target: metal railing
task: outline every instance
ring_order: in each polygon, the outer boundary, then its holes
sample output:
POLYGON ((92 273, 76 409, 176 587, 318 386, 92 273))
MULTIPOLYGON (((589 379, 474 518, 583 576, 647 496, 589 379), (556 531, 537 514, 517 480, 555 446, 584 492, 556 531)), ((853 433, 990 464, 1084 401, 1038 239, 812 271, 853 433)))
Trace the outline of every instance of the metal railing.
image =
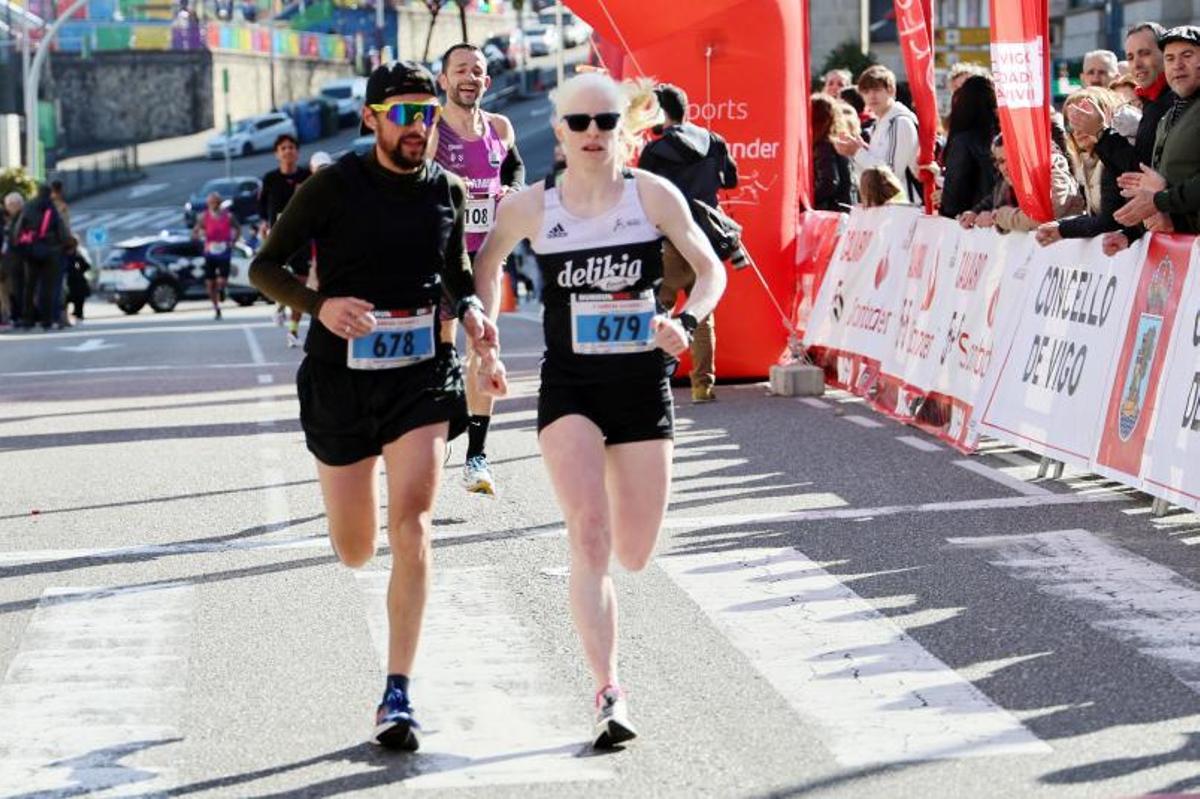
POLYGON ((87 163, 67 169, 50 169, 47 178, 50 181, 58 180, 62 181, 65 195, 73 200, 141 179, 144 175, 139 166, 136 145, 129 145, 116 152, 109 152, 96 156, 87 163))

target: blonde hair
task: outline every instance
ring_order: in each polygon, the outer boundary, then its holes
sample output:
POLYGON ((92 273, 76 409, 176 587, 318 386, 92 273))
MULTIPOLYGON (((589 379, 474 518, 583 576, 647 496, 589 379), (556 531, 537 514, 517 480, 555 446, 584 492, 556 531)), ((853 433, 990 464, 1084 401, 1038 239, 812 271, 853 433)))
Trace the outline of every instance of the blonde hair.
POLYGON ((885 205, 899 198, 903 199, 904 188, 897 176, 890 167, 882 165, 866 169, 861 173, 859 189, 861 205, 868 208, 885 205))
POLYGON ((654 91, 656 83, 652 78, 640 78, 618 82, 605 72, 593 71, 576 74, 550 93, 550 99, 554 108, 554 122, 558 122, 580 95, 590 92, 599 92, 609 96, 612 101, 614 109, 621 113, 621 122, 618 128, 619 158, 622 163, 628 162, 634 155, 641 143, 641 137, 644 132, 663 122, 665 118, 654 91))

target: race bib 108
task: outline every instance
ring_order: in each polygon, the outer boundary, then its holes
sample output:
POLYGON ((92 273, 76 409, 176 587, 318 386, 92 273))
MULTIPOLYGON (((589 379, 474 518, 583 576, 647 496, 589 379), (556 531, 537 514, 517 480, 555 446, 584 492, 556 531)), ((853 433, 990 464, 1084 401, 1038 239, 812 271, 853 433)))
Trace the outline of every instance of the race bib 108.
POLYGON ((490 231, 493 223, 495 208, 495 199, 490 197, 468 199, 465 205, 465 231, 469 233, 486 233, 490 231))
POLYGON ((436 308, 431 306, 427 308, 396 311, 374 311, 377 323, 375 330, 368 335, 353 339, 349 342, 347 364, 351 369, 383 369, 398 368, 431 359, 435 352, 436 308))
POLYGON ((571 301, 572 339, 573 351, 578 354, 623 354, 647 352, 655 348, 651 322, 657 311, 653 293, 647 290, 639 293, 597 294, 573 294, 571 301))

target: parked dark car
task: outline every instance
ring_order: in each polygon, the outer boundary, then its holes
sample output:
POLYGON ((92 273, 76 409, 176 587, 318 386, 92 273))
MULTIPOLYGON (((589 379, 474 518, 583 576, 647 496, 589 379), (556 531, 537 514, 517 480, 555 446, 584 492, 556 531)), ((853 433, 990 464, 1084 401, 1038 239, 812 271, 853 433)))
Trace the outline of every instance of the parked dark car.
MULTIPOLYGON (((101 266, 96 283, 96 298, 115 303, 126 314, 137 314, 147 303, 156 312, 169 312, 183 299, 205 299, 207 295, 203 271, 204 260, 202 243, 183 233, 165 233, 156 237, 141 237, 122 241, 111 248, 101 266)), ((229 281, 226 288, 227 297, 244 306, 252 305, 261 295, 248 281, 249 263, 254 253, 241 241, 234 245, 229 281)))
POLYGON ((258 178, 250 176, 237 176, 230 178, 216 178, 208 181, 188 199, 184 206, 184 222, 189 228, 194 226, 199 215, 205 208, 208 194, 215 191, 221 196, 224 206, 229 207, 240 225, 258 221, 258 197, 261 187, 261 182, 258 178))

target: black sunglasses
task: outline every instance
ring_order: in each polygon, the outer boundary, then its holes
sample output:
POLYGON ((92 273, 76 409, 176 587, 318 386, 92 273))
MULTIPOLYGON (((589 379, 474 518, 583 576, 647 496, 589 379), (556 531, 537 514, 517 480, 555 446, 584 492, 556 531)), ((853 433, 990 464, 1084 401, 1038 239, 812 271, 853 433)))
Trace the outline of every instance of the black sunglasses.
POLYGON ((594 115, 582 114, 567 114, 562 117, 568 128, 574 132, 583 132, 587 130, 594 119, 599 131, 611 131, 616 127, 620 119, 620 113, 614 112, 607 112, 594 115))

